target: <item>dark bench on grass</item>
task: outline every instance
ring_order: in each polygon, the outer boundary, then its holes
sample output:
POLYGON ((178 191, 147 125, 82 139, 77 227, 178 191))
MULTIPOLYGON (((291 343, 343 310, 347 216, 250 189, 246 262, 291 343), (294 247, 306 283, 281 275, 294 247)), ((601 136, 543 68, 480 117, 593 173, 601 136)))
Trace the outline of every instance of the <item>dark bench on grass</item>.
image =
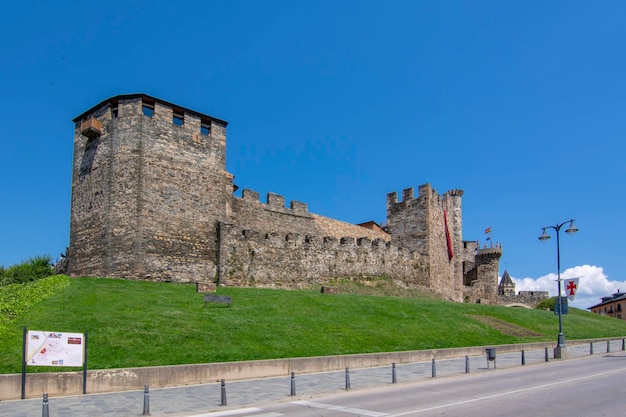
POLYGON ((225 296, 213 294, 205 294, 204 297, 205 307, 209 302, 214 303, 219 303, 226 304, 230 307, 232 303, 232 297, 230 296, 225 296))
POLYGON ((337 294, 339 293, 338 288, 334 287, 326 286, 322 286, 321 291, 321 293, 328 294, 337 294))

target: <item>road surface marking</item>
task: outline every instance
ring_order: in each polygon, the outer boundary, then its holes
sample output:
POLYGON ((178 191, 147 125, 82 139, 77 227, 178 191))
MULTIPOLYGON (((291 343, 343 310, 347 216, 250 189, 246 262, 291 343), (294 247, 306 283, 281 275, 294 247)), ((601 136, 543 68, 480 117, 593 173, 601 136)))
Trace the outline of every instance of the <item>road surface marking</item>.
POLYGON ((521 389, 504 392, 487 396, 479 397, 475 398, 426 408, 413 410, 386 416, 391 417, 399 417, 431 411, 481 401, 519 393, 555 386, 563 384, 587 379, 625 371, 626 368, 622 368, 596 374, 584 376, 558 381, 551 383, 533 386, 521 389))
MULTIPOLYGON (((262 411, 264 410, 254 407, 248 407, 250 408, 245 408, 234 410, 221 411, 189 416, 187 417, 213 417, 232 416, 242 414, 247 414, 262 411)), ((275 414, 278 416, 281 414, 275 414)), ((266 416, 269 417, 271 416, 266 416)))
POLYGON ((389 416, 389 414, 385 413, 368 410, 333 405, 329 404, 306 401, 295 401, 294 404, 302 405, 307 407, 324 409, 338 411, 352 414, 356 414, 360 416, 373 417, 382 417, 389 416))

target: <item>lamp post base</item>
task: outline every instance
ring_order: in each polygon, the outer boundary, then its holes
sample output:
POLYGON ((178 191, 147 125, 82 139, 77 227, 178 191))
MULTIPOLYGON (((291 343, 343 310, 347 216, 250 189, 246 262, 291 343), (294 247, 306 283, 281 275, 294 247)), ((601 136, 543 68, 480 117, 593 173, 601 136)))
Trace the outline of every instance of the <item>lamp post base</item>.
POLYGON ((557 359, 567 359, 569 356, 569 351, 568 347, 564 346, 560 347, 561 346, 558 346, 554 348, 554 358, 557 359))

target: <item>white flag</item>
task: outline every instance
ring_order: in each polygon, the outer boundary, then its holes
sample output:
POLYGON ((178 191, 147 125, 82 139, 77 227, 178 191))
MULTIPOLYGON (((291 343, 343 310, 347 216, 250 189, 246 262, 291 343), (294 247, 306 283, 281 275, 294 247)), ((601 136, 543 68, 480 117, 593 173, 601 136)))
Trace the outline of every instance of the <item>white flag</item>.
POLYGON ((565 292, 567 297, 570 301, 573 301, 574 299, 578 288, 579 278, 574 278, 572 279, 567 279, 563 281, 564 283, 565 292))

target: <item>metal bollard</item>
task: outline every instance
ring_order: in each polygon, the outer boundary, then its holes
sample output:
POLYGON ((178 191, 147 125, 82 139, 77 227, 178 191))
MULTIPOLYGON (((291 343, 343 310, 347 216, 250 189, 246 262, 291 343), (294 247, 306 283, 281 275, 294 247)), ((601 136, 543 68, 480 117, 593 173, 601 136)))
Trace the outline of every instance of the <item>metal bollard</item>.
POLYGON ((521 364, 523 367, 526 363, 525 356, 525 352, 523 349, 521 352, 521 364))
POLYGON ((291 396, 295 396, 296 394, 295 376, 295 372, 292 371, 291 374, 291 396))
POLYGON ((546 346, 545 351, 545 362, 548 362, 549 360, 549 356, 548 349, 546 346))
POLYGON ((432 360, 432 376, 434 379, 437 375, 436 368, 436 363, 434 357, 432 360))
POLYGON ((469 356, 465 356, 465 373, 470 373, 470 369, 469 356))
POLYGON ((593 343, 594 342, 590 342, 590 355, 593 355, 594 354, 593 343))
POLYGON ((43 396, 42 413, 42 417, 49 417, 49 407, 48 394, 44 392, 43 396))
POLYGON ((150 386, 146 385, 144 387, 144 393, 143 410, 143 414, 141 415, 150 415, 149 404, 149 387, 150 386))
POLYGON ((606 352, 609 353, 610 353, 610 340, 607 340, 607 345, 606 352))
POLYGON ((346 367, 345 370, 345 388, 346 390, 350 390, 350 380, 349 367, 346 367))
POLYGON ((226 406, 227 404, 226 392, 225 381, 224 379, 221 379, 221 406, 226 406))
POLYGON ((624 339, 622 339, 622 351, 626 350, 626 340, 624 339))
POLYGON ((489 368, 489 362, 492 361, 494 362, 494 370, 496 367, 496 348, 488 348, 486 349, 487 365, 488 370, 489 368))
POLYGON ((396 364, 394 363, 392 363, 392 384, 393 384, 397 383, 396 372, 396 364))

